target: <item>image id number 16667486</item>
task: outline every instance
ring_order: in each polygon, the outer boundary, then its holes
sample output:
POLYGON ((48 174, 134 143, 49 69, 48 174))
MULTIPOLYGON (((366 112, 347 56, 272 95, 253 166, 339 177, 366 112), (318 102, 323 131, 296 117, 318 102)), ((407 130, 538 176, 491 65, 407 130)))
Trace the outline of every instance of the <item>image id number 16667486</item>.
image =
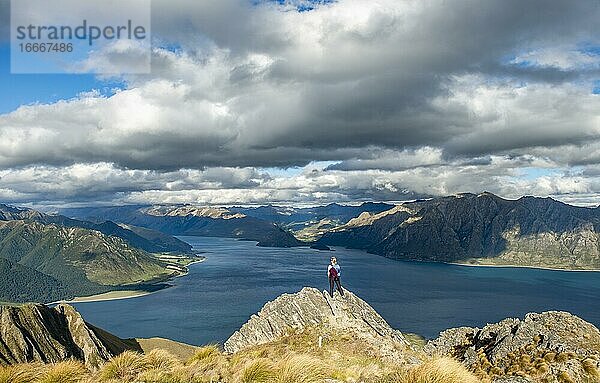
POLYGON ((21 52, 26 53, 69 53, 73 51, 73 43, 20 43, 19 46, 21 52))

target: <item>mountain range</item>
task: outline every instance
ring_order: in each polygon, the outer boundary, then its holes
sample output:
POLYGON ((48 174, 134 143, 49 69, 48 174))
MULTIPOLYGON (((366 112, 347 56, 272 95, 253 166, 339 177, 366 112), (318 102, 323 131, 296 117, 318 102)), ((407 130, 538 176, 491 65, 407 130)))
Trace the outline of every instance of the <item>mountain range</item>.
POLYGON ((515 200, 504 199, 493 194, 485 192, 480 194, 463 193, 451 196, 406 202, 395 205, 383 203, 366 203, 350 206, 335 204, 305 208, 278 206, 215 208, 185 206, 133 206, 106 208, 69 209, 63 212, 76 218, 92 220, 109 220, 155 229, 169 234, 231 237, 258 241, 259 245, 285 247, 308 245, 321 249, 336 246, 360 249, 392 259, 466 263, 475 265, 524 266, 582 270, 600 269, 600 208, 575 207, 549 198, 525 197, 515 200))
POLYGON ((503 199, 490 193, 466 194, 404 203, 379 214, 364 213, 345 224, 329 230, 316 242, 320 245, 339 246, 362 249, 372 253, 395 259, 443 262, 455 262, 490 265, 508 265, 576 269, 600 269, 600 208, 575 207, 549 198, 523 197, 516 200, 503 199))
POLYGON ((75 218, 83 219, 97 222, 109 220, 125 224, 156 230, 170 235, 187 236, 202 236, 225 237, 257 241, 259 246, 269 246, 288 247, 299 246, 303 244, 290 233, 275 223, 241 213, 222 208, 202 207, 196 207, 188 205, 175 205, 171 206, 130 206, 64 209, 61 212, 75 218))
POLYGON ((129 244, 133 246, 149 252, 157 252, 192 253, 192 249, 190 245, 185 242, 161 232, 138 227, 130 225, 126 226, 117 224, 109 220, 102 220, 95 223, 88 221, 74 219, 63 215, 51 214, 46 214, 32 209, 20 208, 0 204, 0 221, 19 220, 28 220, 38 222, 44 224, 53 224, 65 227, 74 227, 87 229, 97 231, 109 236, 116 236, 126 240, 129 244))

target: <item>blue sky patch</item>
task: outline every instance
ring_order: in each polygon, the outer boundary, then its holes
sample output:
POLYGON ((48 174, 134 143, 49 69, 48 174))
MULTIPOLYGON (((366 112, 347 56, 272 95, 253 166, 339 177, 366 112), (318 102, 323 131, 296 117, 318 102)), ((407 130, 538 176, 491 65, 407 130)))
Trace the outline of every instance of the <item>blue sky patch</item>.
POLYGON ((584 44, 578 51, 585 54, 592 56, 600 56, 600 46, 598 45, 588 44, 584 44))
POLYGON ((547 176, 554 174, 558 171, 558 169, 530 167, 526 167, 519 169, 520 174, 520 178, 530 180, 534 180, 540 177, 547 176))
POLYGON ((115 89, 122 89, 126 86, 122 81, 108 80, 109 81, 100 80, 91 74, 10 74, 10 44, 0 44, 0 83, 3 89, 10 89, 10 94, 4 91, 0 99, 0 114, 8 113, 15 110, 21 105, 54 103, 60 100, 75 98, 80 93, 95 90, 99 91, 101 95, 108 96, 114 94, 115 89))

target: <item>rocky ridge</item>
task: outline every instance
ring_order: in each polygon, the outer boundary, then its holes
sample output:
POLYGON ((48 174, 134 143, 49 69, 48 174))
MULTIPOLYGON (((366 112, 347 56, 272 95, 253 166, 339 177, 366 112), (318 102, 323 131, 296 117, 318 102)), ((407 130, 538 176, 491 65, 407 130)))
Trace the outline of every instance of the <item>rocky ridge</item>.
POLYGON ((20 306, 0 306, 0 364, 5 365, 10 364, 32 362, 52 363, 72 358, 83 361, 88 368, 94 369, 112 357, 128 349, 141 350, 135 341, 120 339, 104 331, 86 323, 79 313, 72 307, 66 304, 61 304, 53 308, 38 304, 20 306))
POLYGON ((494 324, 489 324, 481 329, 466 327, 454 328, 442 332, 438 338, 429 342, 423 350, 430 355, 449 355, 455 357, 473 371, 496 378, 495 382, 508 382, 512 381, 529 382, 600 382, 600 376, 598 372, 600 356, 600 331, 593 325, 576 316, 566 312, 551 311, 540 313, 528 313, 524 319, 508 318, 494 324))
POLYGON ((343 297, 336 291, 333 298, 326 292, 322 292, 315 288, 304 287, 299 293, 281 295, 273 301, 268 303, 225 342, 224 347, 226 352, 233 353, 255 346, 271 342, 294 331, 301 331, 307 328, 322 326, 324 333, 339 331, 346 333, 352 333, 379 350, 384 358, 397 362, 416 362, 416 360, 407 360, 407 356, 401 352, 410 346, 401 332, 392 328, 371 306, 351 292, 346 290, 343 297))

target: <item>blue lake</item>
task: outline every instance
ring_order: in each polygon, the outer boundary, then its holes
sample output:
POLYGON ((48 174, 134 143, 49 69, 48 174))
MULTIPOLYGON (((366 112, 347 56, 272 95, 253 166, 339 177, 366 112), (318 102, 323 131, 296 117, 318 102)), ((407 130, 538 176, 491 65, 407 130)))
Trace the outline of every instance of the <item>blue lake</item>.
POLYGON ((335 252, 325 252, 305 248, 285 249, 256 247, 255 243, 230 239, 199 237, 179 237, 194 246, 195 250, 207 252, 205 262, 192 265, 189 274, 172 281, 173 287, 140 298, 74 304, 88 321, 121 337, 162 337, 198 345, 217 342, 221 343, 267 302, 286 292, 295 292, 307 285, 327 289, 326 267, 330 256, 335 254, 342 268, 342 284, 370 303, 394 328, 432 338, 445 328, 461 326, 480 326, 509 317, 522 317, 525 313, 552 310, 567 310, 600 327, 600 272, 566 272, 518 268, 492 268, 459 266, 442 264, 395 261, 360 251, 337 248, 335 252))

